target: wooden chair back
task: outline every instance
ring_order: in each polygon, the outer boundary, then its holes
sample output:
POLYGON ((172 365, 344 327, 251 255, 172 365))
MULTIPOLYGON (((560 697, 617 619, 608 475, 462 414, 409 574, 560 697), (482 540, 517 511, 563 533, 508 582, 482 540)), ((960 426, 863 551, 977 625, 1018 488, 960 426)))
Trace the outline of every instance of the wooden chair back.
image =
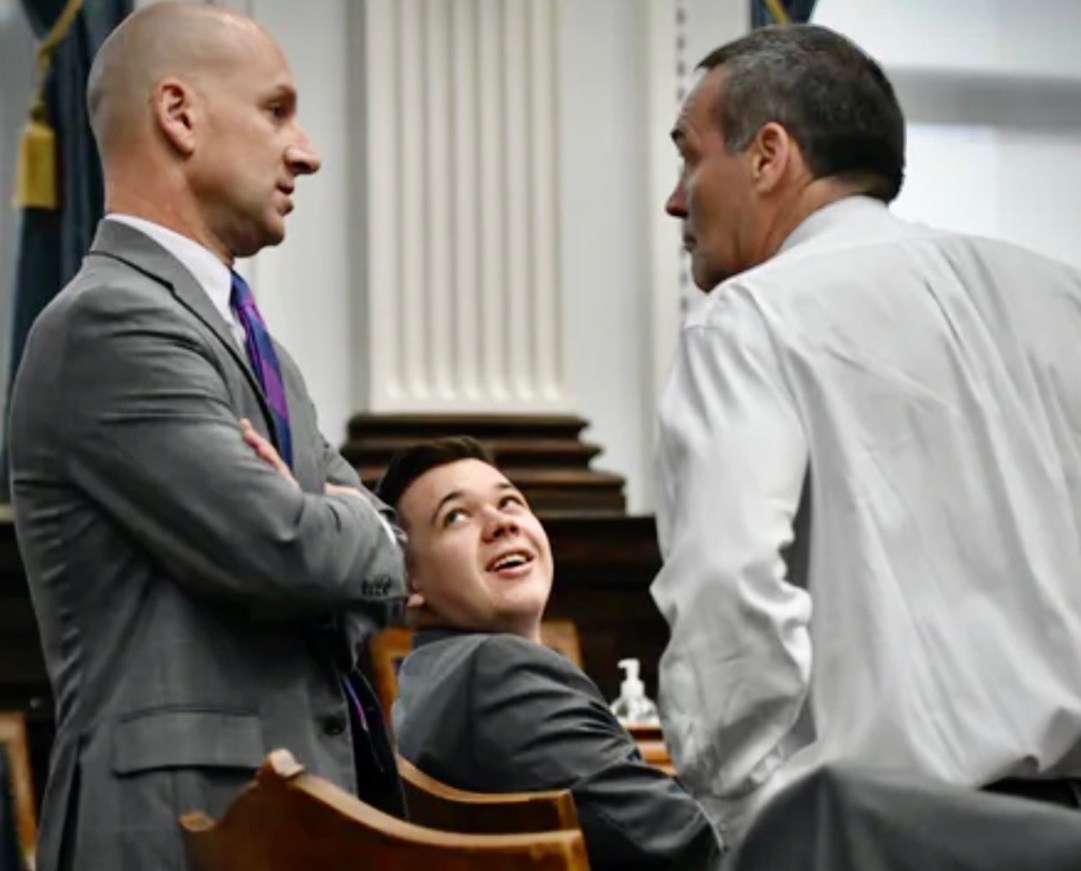
POLYGON ((544 645, 561 654, 568 659, 578 667, 583 669, 583 662, 580 639, 575 622, 568 620, 546 620, 541 623, 541 640, 544 645))
POLYGON ((345 868, 409 871, 526 871, 582 871, 589 868, 582 837, 578 831, 501 835, 466 834, 437 831, 401 821, 374 809, 322 779, 305 773, 287 750, 271 752, 252 784, 245 788, 217 823, 201 813, 187 814, 180 820, 191 871, 340 871, 345 868))
POLYGON ((25 719, 21 712, 0 712, 0 752, 4 757, 4 765, 9 781, 0 785, 10 796, 14 812, 14 819, 20 859, 24 868, 33 869, 35 864, 36 818, 25 719))
POLYGON ((391 708, 398 695, 398 671, 402 662, 411 650, 412 630, 406 627, 391 626, 375 634, 369 642, 369 655, 374 688, 378 696, 388 729, 391 729, 391 708))
MULTIPOLYGON (((398 670, 401 663, 411 650, 412 630, 405 627, 390 627, 373 636, 369 648, 374 686, 384 712, 384 716, 389 728, 391 707, 398 694, 398 670)), ((574 622, 565 620, 542 621, 541 630, 542 642, 548 647, 565 656, 581 669, 582 663, 580 639, 574 622)))
POLYGON ((568 790, 494 794, 472 792, 451 787, 429 776, 400 755, 397 761, 411 821, 430 828, 459 832, 486 834, 522 832, 571 831, 578 830, 579 822, 573 797, 568 790))

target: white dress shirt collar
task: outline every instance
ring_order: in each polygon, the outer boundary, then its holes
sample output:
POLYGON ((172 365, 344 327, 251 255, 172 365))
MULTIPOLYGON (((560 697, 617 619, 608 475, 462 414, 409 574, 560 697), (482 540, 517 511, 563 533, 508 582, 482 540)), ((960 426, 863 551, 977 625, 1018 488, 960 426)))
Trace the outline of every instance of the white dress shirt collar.
MULTIPOLYGON (((209 297, 215 308, 236 335, 238 326, 230 306, 231 286, 232 280, 230 268, 208 249, 191 239, 152 221, 120 213, 109 213, 106 218, 132 227, 144 233, 164 248, 187 268, 209 297)), ((243 333, 238 336, 243 341, 243 333)))
POLYGON ((854 219, 865 231, 869 222, 884 218, 883 227, 895 232, 896 225, 892 220, 887 206, 879 200, 866 196, 849 196, 827 204, 808 215, 788 236, 780 246, 777 253, 783 253, 809 240, 836 228, 843 231, 850 238, 854 219))

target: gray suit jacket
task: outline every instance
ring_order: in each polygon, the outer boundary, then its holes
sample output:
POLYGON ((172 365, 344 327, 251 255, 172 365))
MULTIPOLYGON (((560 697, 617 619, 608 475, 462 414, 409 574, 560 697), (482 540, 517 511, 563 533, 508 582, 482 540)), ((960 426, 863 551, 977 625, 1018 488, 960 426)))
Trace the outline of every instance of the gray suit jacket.
POLYGON ((196 808, 218 816, 271 748, 286 747, 310 770, 355 793, 358 767, 384 774, 389 791, 397 787, 378 716, 368 716, 371 740, 355 741, 341 680, 355 665, 356 645, 387 602, 405 591, 400 553, 370 504, 354 497, 322 495, 327 481, 360 487, 356 474, 320 436, 313 408, 296 366, 279 346, 300 492, 259 460, 241 439, 237 419, 247 416, 260 431, 273 438, 270 412, 244 352, 191 274, 159 245, 129 226, 105 220, 79 274, 41 314, 31 332, 14 388, 9 422, 15 520, 56 702, 57 731, 43 809, 39 851, 39 869, 180 869, 185 867, 176 818, 196 808))
POLYGON ((684 871, 715 867, 720 857, 714 832, 698 805, 673 779, 643 761, 630 735, 618 723, 593 682, 569 660, 540 645, 516 636, 428 630, 416 634, 413 651, 402 664, 399 675, 399 696, 393 708, 393 725, 399 752, 429 775, 459 788, 485 792, 505 792, 569 788, 575 797, 592 871, 611 869, 678 869, 684 871))

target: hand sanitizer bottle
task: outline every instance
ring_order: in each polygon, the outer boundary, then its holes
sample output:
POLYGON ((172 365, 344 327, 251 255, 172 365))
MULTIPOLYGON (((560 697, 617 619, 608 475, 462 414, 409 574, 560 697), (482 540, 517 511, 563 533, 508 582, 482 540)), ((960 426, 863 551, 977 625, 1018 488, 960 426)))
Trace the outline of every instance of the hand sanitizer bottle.
POLYGON ((621 684, 620 696, 613 702, 611 708, 618 721, 625 726, 630 724, 641 725, 659 725, 659 718, 655 704, 646 697, 643 683, 639 677, 640 664, 638 659, 629 658, 618 661, 618 666, 625 670, 625 678, 621 684))

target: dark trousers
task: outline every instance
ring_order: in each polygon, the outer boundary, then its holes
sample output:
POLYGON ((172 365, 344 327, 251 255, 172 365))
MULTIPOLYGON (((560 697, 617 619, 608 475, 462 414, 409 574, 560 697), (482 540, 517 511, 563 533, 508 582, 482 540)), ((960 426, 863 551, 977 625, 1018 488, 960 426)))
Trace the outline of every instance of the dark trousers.
POLYGON ((1081 778, 1064 778, 1043 780, 1012 778, 1006 778, 985 786, 984 791, 1044 802, 1078 810, 1081 810, 1081 778))

